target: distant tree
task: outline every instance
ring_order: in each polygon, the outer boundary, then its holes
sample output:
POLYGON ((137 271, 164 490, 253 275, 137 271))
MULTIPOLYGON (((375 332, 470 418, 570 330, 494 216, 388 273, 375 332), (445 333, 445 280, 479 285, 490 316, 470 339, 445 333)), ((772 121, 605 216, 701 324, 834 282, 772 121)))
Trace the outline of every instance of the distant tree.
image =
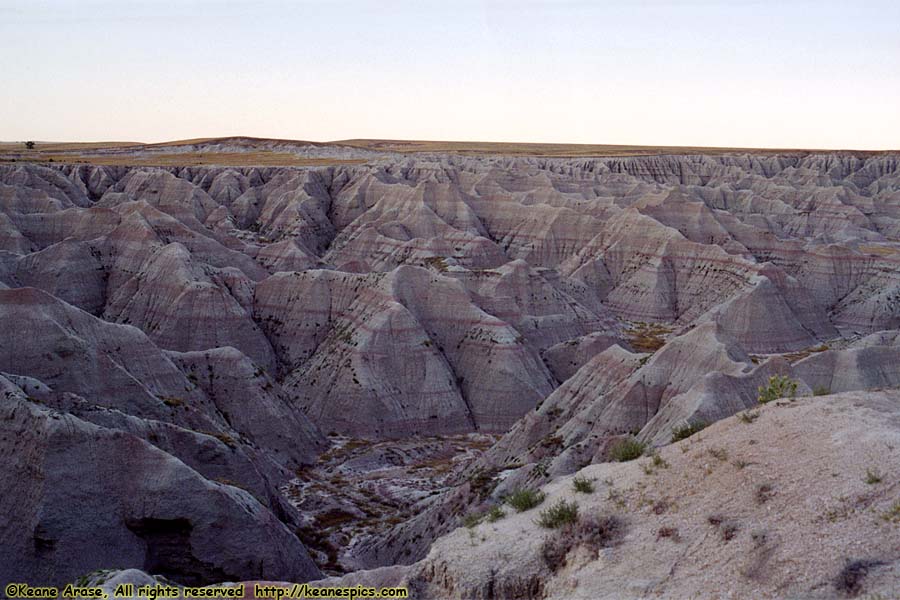
POLYGON ((35 142, 33 141, 26 141, 25 144, 26 148, 30 150, 34 149, 35 145, 35 142))

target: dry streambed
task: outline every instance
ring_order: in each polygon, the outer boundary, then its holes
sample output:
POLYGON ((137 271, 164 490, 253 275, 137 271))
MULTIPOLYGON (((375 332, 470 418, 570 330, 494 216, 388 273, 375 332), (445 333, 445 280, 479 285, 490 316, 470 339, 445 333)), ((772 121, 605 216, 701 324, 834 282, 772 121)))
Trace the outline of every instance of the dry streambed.
POLYGON ((320 457, 315 465, 298 471, 297 477, 281 488, 290 502, 304 515, 305 523, 298 533, 325 573, 340 574, 360 568, 353 553, 355 548, 369 540, 378 538, 426 507, 439 495, 459 483, 460 473, 477 458, 496 440, 496 436, 469 433, 469 435, 428 437, 405 440, 376 441, 333 435, 329 437, 333 447, 320 457))

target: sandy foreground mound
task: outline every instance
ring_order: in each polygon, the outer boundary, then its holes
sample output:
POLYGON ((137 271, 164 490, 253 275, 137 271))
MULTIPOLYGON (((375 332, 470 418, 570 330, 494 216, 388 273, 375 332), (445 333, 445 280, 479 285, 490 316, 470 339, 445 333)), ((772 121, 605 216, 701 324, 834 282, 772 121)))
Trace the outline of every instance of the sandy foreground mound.
POLYGON ((558 478, 544 488, 547 497, 539 507, 518 514, 505 505, 506 518, 469 528, 461 528, 435 542, 427 558, 409 567, 354 574, 332 584, 388 585, 397 580, 409 585, 423 598, 733 598, 786 597, 828 598, 876 592, 892 598, 900 591, 900 445, 900 392, 856 392, 773 403, 722 421, 685 440, 659 449, 658 458, 646 457, 630 462, 589 465, 574 476, 558 478), (578 503, 578 524, 555 531, 537 525, 542 511, 562 500, 578 503), (574 477, 591 479, 596 490, 589 494, 574 492, 574 477))
MULTIPOLYGON (((628 462, 589 465, 573 476, 559 477, 543 488, 546 498, 539 506, 519 513, 504 504, 505 517, 468 528, 462 527, 436 541, 426 559, 409 566, 388 567, 310 583, 315 586, 407 586, 413 598, 586 598, 891 598, 900 592, 900 459, 900 391, 846 393, 829 396, 778 401, 722 421, 682 441, 662 447, 656 454, 628 462), (538 523, 559 501, 577 504, 576 522, 553 529, 538 523), (593 483, 591 493, 575 492, 575 478, 593 483)), ((100 574, 110 589, 118 582, 153 580, 138 572, 100 574)))

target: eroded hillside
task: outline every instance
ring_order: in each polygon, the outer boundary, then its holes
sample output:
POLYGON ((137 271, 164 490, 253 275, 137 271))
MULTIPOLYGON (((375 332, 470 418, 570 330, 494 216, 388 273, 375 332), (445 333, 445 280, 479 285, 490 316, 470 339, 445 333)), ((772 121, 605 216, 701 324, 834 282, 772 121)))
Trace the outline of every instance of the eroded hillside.
MULTIPOLYGON (((136 567, 186 583, 252 579, 307 580, 364 568, 413 563, 426 557, 434 540, 458 527, 463 517, 518 488, 542 486, 609 458, 609 446, 628 434, 654 447, 671 443, 673 431, 726 418, 757 405, 757 388, 776 374, 798 381, 798 396, 897 387, 900 379, 900 156, 800 153, 558 158, 379 153, 376 148, 310 148, 303 159, 359 162, 310 167, 164 167, 16 162, 0 166, 0 379, 3 389, 0 463, 14 489, 0 503, 16 519, 0 541, 14 550, 0 580, 32 572, 36 581, 66 582, 97 568, 136 567), (223 522, 234 540, 250 527, 260 539, 216 550, 213 533, 223 522)), ((244 146, 196 143, 184 152, 248 152, 244 146)), ((266 151, 300 152, 277 144, 266 151)))

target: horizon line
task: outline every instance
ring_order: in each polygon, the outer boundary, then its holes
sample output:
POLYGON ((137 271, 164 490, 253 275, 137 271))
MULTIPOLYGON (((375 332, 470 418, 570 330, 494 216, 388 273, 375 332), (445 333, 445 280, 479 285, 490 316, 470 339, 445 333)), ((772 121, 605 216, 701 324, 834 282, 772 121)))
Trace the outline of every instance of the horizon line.
MULTIPOLYGON (((250 135, 225 135, 172 139, 156 142, 125 140, 0 140, 0 145, 24 144, 28 141, 32 141, 36 144, 112 146, 153 146, 160 147, 207 143, 228 140, 241 140, 265 142, 303 144, 327 146, 333 145, 354 146, 365 143, 402 144, 492 145, 501 146, 543 146, 624 149, 686 149, 732 151, 833 152, 858 152, 889 153, 900 152, 900 148, 862 148, 840 147, 826 148, 802 147, 752 146, 739 146, 683 144, 638 144, 616 143, 555 142, 500 140, 470 139, 455 139, 369 138, 349 138, 322 141, 307 139, 269 137, 250 135)), ((385 149, 384 152, 400 152, 395 149, 385 149)), ((417 150, 409 148, 410 153, 417 150)))

